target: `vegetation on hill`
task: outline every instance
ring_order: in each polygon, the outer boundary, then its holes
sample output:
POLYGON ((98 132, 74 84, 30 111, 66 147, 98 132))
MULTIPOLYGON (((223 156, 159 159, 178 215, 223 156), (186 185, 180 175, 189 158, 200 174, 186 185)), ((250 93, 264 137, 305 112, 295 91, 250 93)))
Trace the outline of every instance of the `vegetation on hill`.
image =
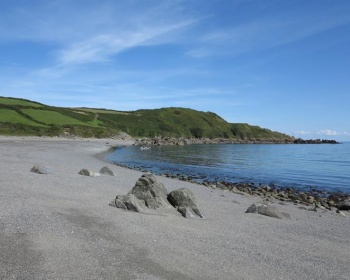
POLYGON ((141 110, 126 112, 110 110, 90 108, 68 108, 54 107, 27 100, 21 99, 0 97, 0 134, 11 135, 33 135, 44 136, 42 135, 55 136, 64 133, 68 133, 84 137, 106 137, 114 135, 121 131, 125 132, 134 137, 154 137, 158 136, 169 137, 198 138, 219 138, 242 139, 291 139, 291 137, 280 133, 247 124, 233 123, 229 123, 216 114, 211 112, 203 112, 182 108, 167 108, 148 110, 141 110))

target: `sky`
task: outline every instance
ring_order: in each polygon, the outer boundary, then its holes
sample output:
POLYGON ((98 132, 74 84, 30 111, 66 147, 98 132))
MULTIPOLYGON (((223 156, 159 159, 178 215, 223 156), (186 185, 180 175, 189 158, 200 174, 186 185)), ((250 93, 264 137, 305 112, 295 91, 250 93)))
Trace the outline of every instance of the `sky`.
POLYGON ((214 112, 230 122, 248 123, 306 139, 315 138, 350 141, 350 0, 49 0, 0 0, 0 96, 23 98, 54 106, 104 108, 124 111, 168 107, 183 107, 197 110, 214 112))

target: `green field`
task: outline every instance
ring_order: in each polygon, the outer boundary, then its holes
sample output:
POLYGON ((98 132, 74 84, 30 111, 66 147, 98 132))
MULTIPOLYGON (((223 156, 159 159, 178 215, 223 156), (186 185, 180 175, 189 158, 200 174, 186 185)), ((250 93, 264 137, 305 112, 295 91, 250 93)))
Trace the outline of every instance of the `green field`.
POLYGON ((22 99, 8 98, 4 97, 0 97, 0 104, 9 105, 29 106, 34 107, 42 107, 43 105, 38 103, 22 99))
POLYGON ((129 115, 133 113, 131 112, 126 112, 110 110, 105 109, 83 108, 74 108, 75 112, 85 113, 87 112, 97 114, 116 114, 129 115))
POLYGON ((21 115, 17 112, 15 110, 7 109, 0 109, 0 122, 4 123, 8 123, 21 124, 32 126, 44 126, 44 125, 37 123, 21 115))
POLYGON ((90 124, 76 119, 58 112, 45 110, 27 109, 20 110, 24 113, 37 121, 44 123, 48 125, 72 125, 91 126, 98 126, 95 124, 90 124))

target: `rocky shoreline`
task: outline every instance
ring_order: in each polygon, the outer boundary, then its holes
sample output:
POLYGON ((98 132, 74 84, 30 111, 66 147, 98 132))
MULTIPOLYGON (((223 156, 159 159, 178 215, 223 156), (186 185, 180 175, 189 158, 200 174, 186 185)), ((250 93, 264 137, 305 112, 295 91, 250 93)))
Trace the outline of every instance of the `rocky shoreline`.
POLYGON ((299 138, 298 139, 292 138, 279 139, 275 138, 257 139, 253 138, 247 139, 239 139, 217 138, 213 139, 205 138, 186 138, 164 137, 145 138, 147 137, 143 138, 135 139, 134 145, 139 146, 181 146, 195 144, 338 144, 338 142, 334 140, 316 139, 312 139, 306 140, 299 138))
MULTIPOLYGON (((315 187, 311 187, 300 189, 293 187, 270 185, 257 184, 253 182, 237 182, 237 183, 221 181, 203 181, 203 182, 196 180, 189 176, 178 174, 176 175, 164 173, 166 174, 155 174, 163 177, 175 179, 200 185, 209 188, 222 190, 245 196, 258 196, 269 202, 274 202, 279 201, 280 205, 286 202, 292 203, 302 209, 316 212, 319 210, 323 210, 350 211, 350 194, 342 192, 331 192, 318 189, 315 187)), ((115 163, 116 165, 130 169, 145 172, 150 172, 141 168, 134 168, 115 163)))

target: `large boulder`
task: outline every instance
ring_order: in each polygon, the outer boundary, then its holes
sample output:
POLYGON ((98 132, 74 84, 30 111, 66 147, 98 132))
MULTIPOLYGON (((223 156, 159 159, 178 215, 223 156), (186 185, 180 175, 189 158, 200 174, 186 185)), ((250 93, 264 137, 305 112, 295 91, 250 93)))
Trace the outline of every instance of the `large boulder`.
POLYGON ((259 205, 253 204, 247 209, 246 213, 251 213, 260 214, 266 216, 280 219, 285 218, 291 218, 289 214, 281 212, 275 207, 270 205, 259 205))
POLYGON ((129 193, 134 195, 138 199, 144 202, 145 205, 149 208, 155 209, 160 207, 165 208, 171 208, 171 206, 167 200, 167 196, 168 192, 165 186, 160 182, 157 179, 153 174, 143 174, 138 180, 135 185, 129 193))
POLYGON ((168 201, 186 218, 192 218, 197 217, 204 218, 204 216, 198 208, 197 203, 195 197, 191 191, 187 189, 183 188, 171 192, 168 196, 168 201))

